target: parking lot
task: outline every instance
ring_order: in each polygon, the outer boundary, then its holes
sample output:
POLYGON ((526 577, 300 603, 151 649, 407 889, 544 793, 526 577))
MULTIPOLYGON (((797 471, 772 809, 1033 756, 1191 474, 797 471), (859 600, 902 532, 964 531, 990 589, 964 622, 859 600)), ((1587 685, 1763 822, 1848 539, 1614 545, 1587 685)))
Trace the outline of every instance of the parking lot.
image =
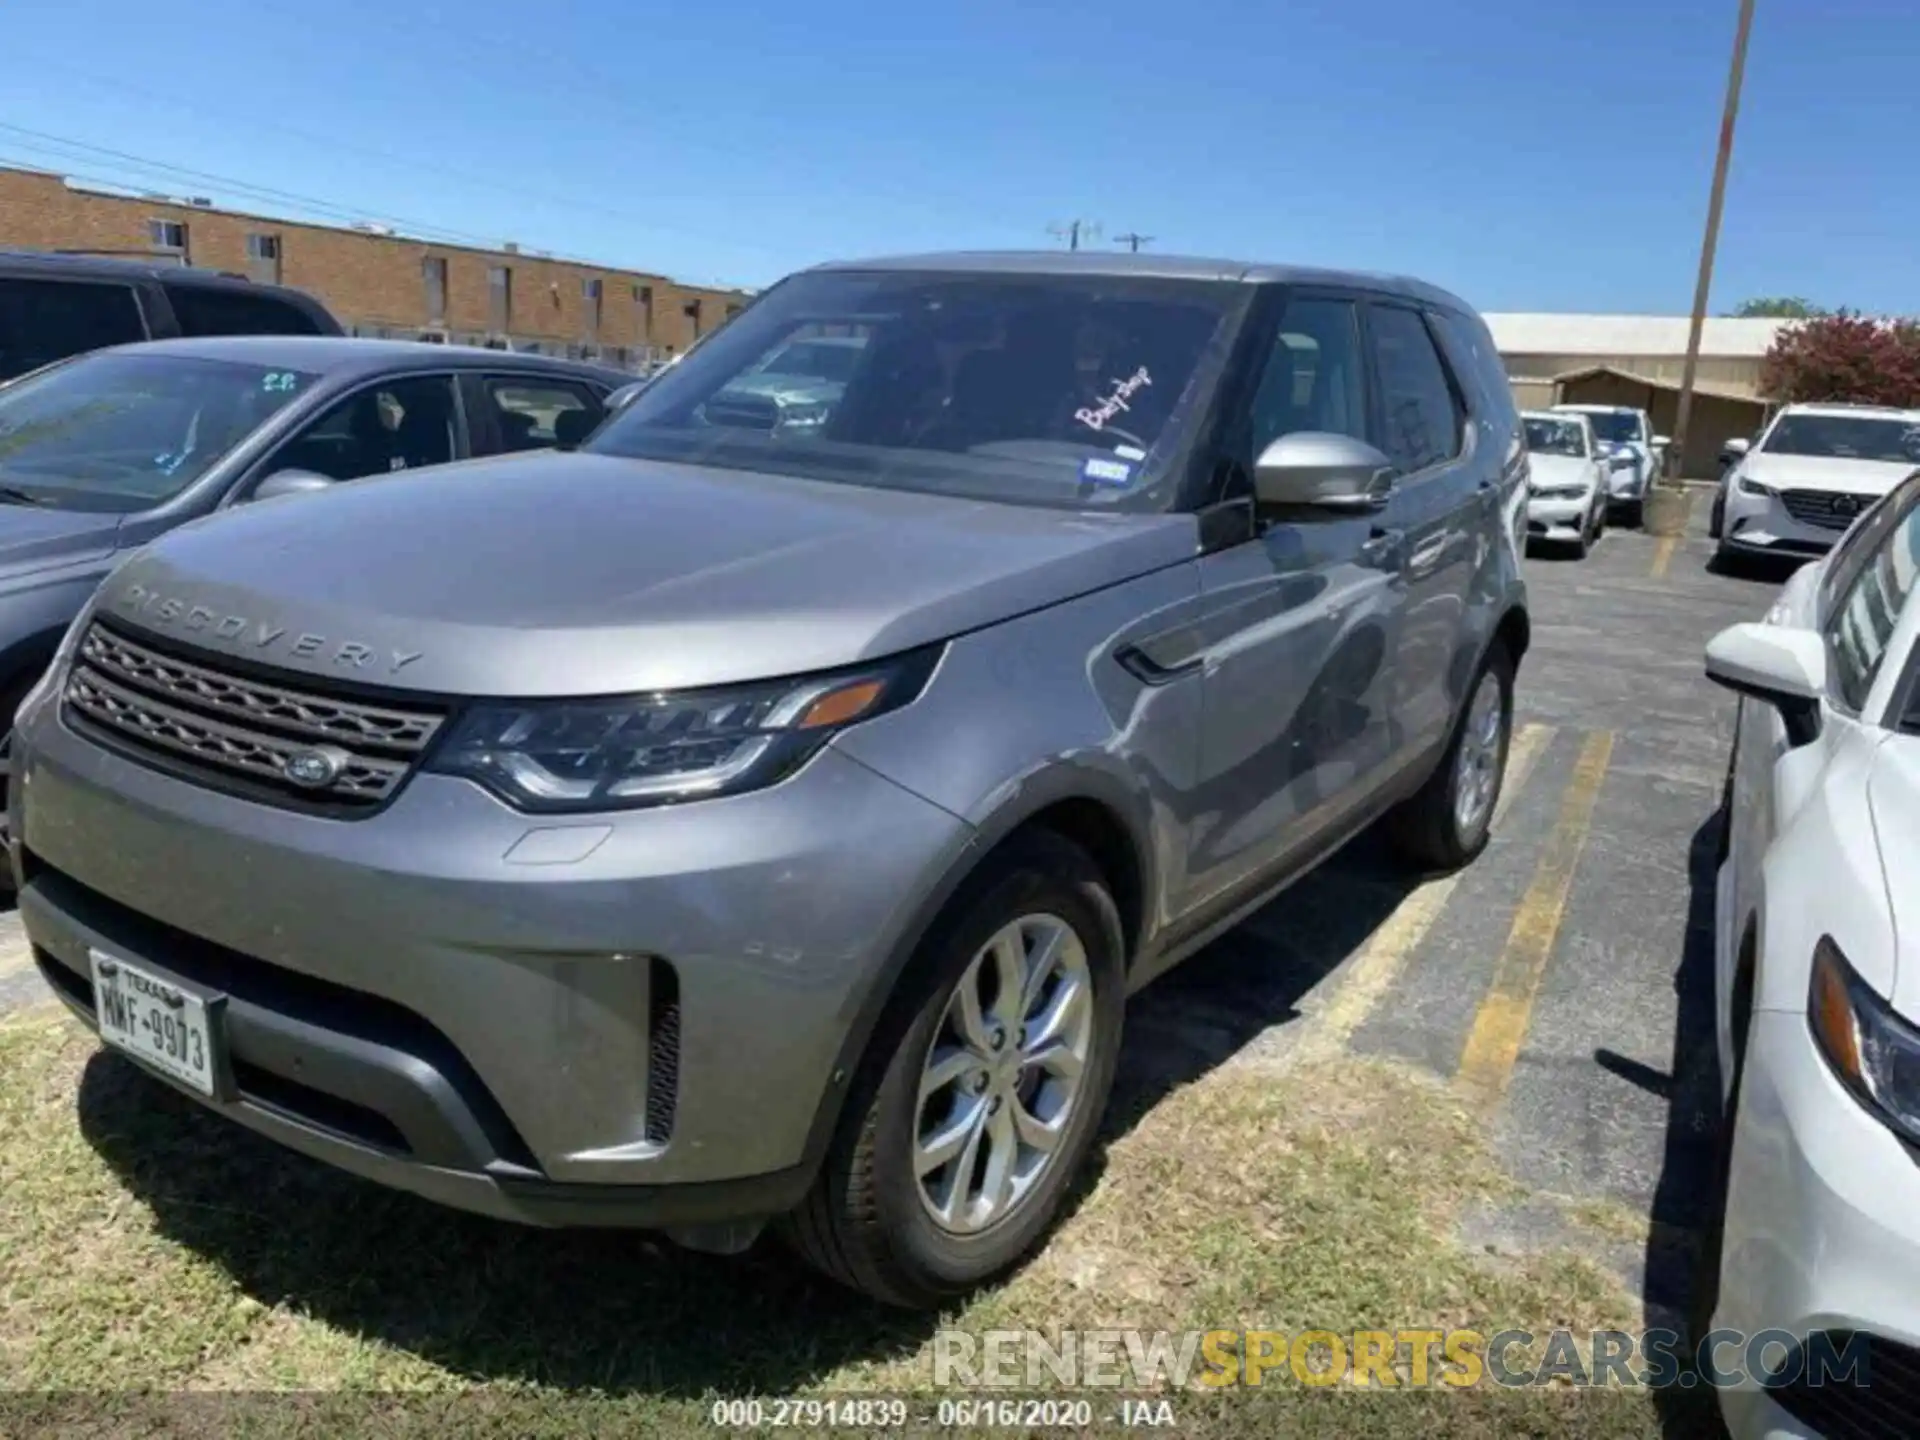
MULTIPOLYGON (((1720 626, 1761 614, 1779 577, 1729 578, 1708 573, 1704 494, 1683 542, 1614 530, 1587 560, 1532 559, 1533 648, 1522 670, 1506 791, 1491 847, 1457 877, 1409 880, 1364 839, 1223 941, 1138 996, 1099 1172, 1044 1255, 1009 1284, 938 1320, 884 1313, 813 1280, 770 1244, 735 1262, 687 1256, 629 1235, 521 1232, 373 1190, 219 1124, 94 1048, 47 1000, 12 921, 0 954, 0 1046, 0 1369, 24 1390, 484 1389, 494 1417, 560 1394, 660 1429, 704 1427, 715 1396, 927 1388, 934 1325, 982 1329, 1658 1325, 1680 1313, 1710 1167, 1712 851, 1732 703, 1701 678, 1702 645, 1720 626)), ((1570 1397, 1472 1392, 1369 1418, 1375 1433, 1464 1433, 1570 1397)), ((1697 1422, 1637 1396, 1605 1404, 1604 1434, 1692 1433, 1697 1422)), ((1185 1401, 1182 1430, 1230 1432, 1263 1396, 1185 1401)), ((1297 1392, 1269 1398, 1306 1429, 1354 1424, 1297 1392)))

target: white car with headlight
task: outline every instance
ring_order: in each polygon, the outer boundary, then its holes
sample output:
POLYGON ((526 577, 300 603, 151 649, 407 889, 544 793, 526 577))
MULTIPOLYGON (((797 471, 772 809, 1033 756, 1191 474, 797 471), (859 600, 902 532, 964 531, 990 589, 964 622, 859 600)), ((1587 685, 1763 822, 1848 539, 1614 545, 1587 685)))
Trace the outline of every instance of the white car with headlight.
POLYGON ((1634 407, 1572 403, 1553 406, 1555 413, 1586 415, 1591 424, 1608 466, 1609 506, 1631 524, 1640 524, 1646 492, 1663 469, 1669 438, 1654 433, 1651 419, 1645 411, 1634 407))
POLYGON ((1527 535, 1530 542, 1569 545, 1583 558, 1604 531, 1608 508, 1607 463, 1586 415, 1529 410, 1521 415, 1529 454, 1530 481, 1527 502, 1527 535))
POLYGON ((1794 404, 1783 408, 1756 444, 1738 459, 1723 481, 1718 555, 1722 562, 1743 555, 1768 554, 1803 558, 1825 554, 1867 508, 1920 466, 1920 411, 1851 405, 1794 404))
POLYGON ((1716 1339, 1721 1373, 1753 1354, 1746 1337, 1781 1330, 1793 1338, 1766 1351, 1784 1370, 1770 1383, 1722 1390, 1722 1409, 1735 1436, 1908 1434, 1920 1397, 1920 874, 1920 474, 1879 500, 1828 558, 1795 574, 1764 622, 1733 626, 1709 644, 1707 675, 1740 695, 1716 902, 1716 1034, 1726 1111, 1723 1141, 1724 1220, 1706 1248, 1694 1337, 1716 1339), (1862 1355, 1870 1387, 1814 1381, 1807 1357, 1862 1355))

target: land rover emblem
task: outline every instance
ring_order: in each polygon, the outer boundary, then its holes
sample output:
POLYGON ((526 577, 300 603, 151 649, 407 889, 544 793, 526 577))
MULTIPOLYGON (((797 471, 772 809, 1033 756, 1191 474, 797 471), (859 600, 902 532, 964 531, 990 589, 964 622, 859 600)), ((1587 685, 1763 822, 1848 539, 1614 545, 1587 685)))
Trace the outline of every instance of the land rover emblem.
POLYGON ((282 773, 287 780, 304 788, 317 789, 330 785, 339 778, 350 758, 347 753, 334 747, 317 747, 294 752, 282 762, 282 773))

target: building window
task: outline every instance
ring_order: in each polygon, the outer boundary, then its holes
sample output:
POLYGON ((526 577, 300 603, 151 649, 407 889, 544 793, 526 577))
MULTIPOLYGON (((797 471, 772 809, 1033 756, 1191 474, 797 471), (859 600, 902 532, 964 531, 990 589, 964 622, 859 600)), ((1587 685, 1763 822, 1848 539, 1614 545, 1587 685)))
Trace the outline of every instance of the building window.
POLYGON ((280 261, 280 236, 270 233, 249 233, 246 237, 247 272, 250 278, 261 283, 278 284, 281 278, 280 261))
POLYGON ((634 285, 633 290, 633 298, 641 313, 641 332, 644 339, 651 340, 653 333, 653 291, 651 285, 634 285))
POLYGON ((597 337, 601 328, 603 316, 603 282, 599 277, 582 278, 582 291, 589 334, 597 337))
POLYGON ((440 324, 445 322, 447 299, 448 263, 444 257, 428 256, 421 261, 427 314, 432 323, 440 324))
POLYGON ((702 332, 702 302, 696 299, 687 303, 684 308, 684 313, 691 323, 693 339, 697 341, 700 337, 702 332))
POLYGON ((184 222, 156 219, 149 221, 149 237, 151 247, 157 250, 185 256, 188 249, 188 227, 184 222))
POLYGON ((497 334, 505 334, 512 326, 512 269, 506 266, 495 266, 489 268, 489 329, 497 334))

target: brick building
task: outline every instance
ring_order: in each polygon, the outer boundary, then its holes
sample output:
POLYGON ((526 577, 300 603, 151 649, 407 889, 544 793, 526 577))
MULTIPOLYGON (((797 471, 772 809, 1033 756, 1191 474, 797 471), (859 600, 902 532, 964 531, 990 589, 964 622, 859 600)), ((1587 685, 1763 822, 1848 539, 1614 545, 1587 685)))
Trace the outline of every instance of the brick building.
POLYGON ((591 357, 633 368, 680 353, 747 303, 748 292, 683 285, 660 276, 550 257, 508 246, 493 250, 427 241, 375 227, 335 227, 216 208, 205 201, 85 187, 58 174, 0 167, 0 247, 157 256, 299 288, 318 297, 353 333, 401 338, 425 338, 591 357))

